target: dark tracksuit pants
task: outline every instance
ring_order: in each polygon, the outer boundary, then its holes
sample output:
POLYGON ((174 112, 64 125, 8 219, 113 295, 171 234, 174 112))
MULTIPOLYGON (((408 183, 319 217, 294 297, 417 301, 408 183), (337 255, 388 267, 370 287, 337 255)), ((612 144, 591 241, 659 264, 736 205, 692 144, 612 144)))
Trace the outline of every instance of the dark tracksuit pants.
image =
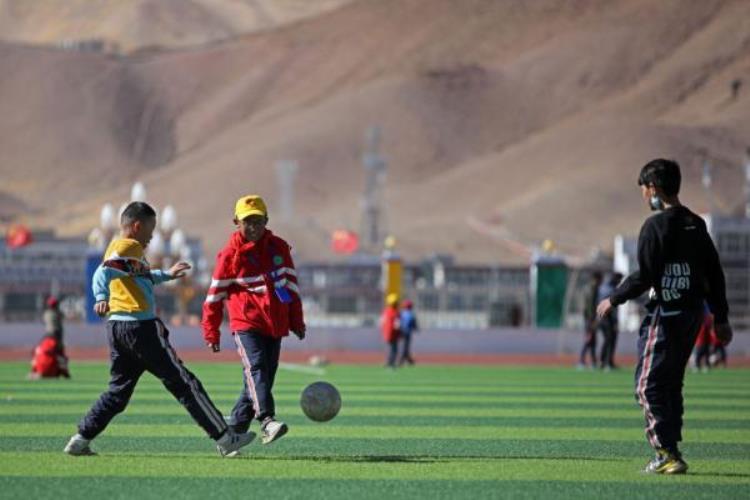
POLYGON ((707 343, 702 345, 695 348, 695 365, 698 369, 704 366, 707 368, 710 368, 710 351, 711 346, 707 343))
POLYGON ((255 331, 249 332, 235 332, 234 339, 243 364, 243 389, 232 411, 231 422, 236 431, 246 432, 254 417, 262 423, 266 418, 275 417, 275 405, 272 390, 279 363, 281 343, 281 339, 272 337, 255 331))
POLYGON ((406 362, 410 363, 414 362, 411 356, 411 349, 410 351, 412 337, 412 333, 404 333, 403 330, 401 335, 402 347, 402 351, 399 360, 399 365, 400 365, 406 362))
POLYGON ((596 342, 597 334, 596 329, 589 329, 588 327, 584 333, 584 341, 582 349, 580 353, 579 360, 579 364, 585 365, 586 354, 589 352, 592 366, 596 366, 596 342))
POLYGON ((636 399, 643 409, 646 422, 646 437, 653 448, 676 449, 677 443, 681 441, 682 418, 684 409, 682 391, 685 370, 697 335, 703 320, 703 309, 688 310, 679 312, 665 312, 659 307, 643 320, 638 341, 639 359, 635 374, 636 399))
POLYGON ((600 365, 602 368, 607 367, 613 368, 615 366, 614 359, 614 355, 616 347, 617 335, 617 318, 614 312, 613 312, 602 320, 599 325, 599 331, 601 331, 603 339, 603 343, 600 352, 600 365))
POLYGON ((396 367, 396 360, 398 352, 398 338, 395 339, 388 342, 388 349, 386 362, 386 366, 391 367, 396 367))
POLYGON ((226 431, 227 426, 221 414, 211 401, 199 380, 185 367, 168 341, 168 332, 159 319, 138 321, 108 321, 107 326, 107 337, 110 349, 111 364, 109 389, 103 393, 79 424, 79 432, 85 439, 92 439, 102 432, 113 418, 125 409, 142 374, 147 371, 161 380, 165 387, 187 410, 193 418, 211 438, 217 439, 226 431))

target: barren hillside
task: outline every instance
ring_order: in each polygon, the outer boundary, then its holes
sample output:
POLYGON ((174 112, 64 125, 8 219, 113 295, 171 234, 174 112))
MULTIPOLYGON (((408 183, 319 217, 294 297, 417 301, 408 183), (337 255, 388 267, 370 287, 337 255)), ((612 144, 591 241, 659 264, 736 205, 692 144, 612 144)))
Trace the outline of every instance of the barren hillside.
POLYGON ((465 261, 519 261, 516 242, 529 246, 551 237, 564 250, 583 257, 597 247, 609 248, 615 232, 636 233, 645 214, 634 182, 639 167, 654 156, 676 157, 685 167, 685 200, 698 211, 708 206, 699 184, 703 151, 716 166, 715 187, 725 210, 737 209, 742 199, 740 162, 750 136, 750 3, 738 0, 619 0, 537 1, 361 0, 294 23, 209 46, 115 58, 101 55, 0 45, 0 94, 5 112, 0 115, 1 209, 16 218, 57 228, 67 234, 86 233, 98 219, 98 207, 105 201, 124 201, 132 180, 143 179, 157 204, 175 204, 186 229, 203 237, 210 252, 220 247, 231 228, 231 206, 236 196, 255 191, 269 198, 273 229, 292 240, 301 259, 331 259, 326 233, 338 227, 360 229, 359 198, 365 180, 360 162, 367 127, 378 124, 383 130, 382 154, 388 159, 387 223, 408 258, 446 251, 465 261), (296 159, 300 167, 296 187, 297 222, 286 225, 273 216, 278 192, 273 164, 280 159, 296 159), (730 99, 729 83, 740 77, 746 82, 737 99, 730 99))
POLYGON ((108 50, 129 53, 140 50, 169 49, 219 42, 244 34, 271 29, 328 11, 351 0, 95 0, 0 0, 0 40, 37 46, 70 44, 89 40, 100 40, 106 44, 108 50))

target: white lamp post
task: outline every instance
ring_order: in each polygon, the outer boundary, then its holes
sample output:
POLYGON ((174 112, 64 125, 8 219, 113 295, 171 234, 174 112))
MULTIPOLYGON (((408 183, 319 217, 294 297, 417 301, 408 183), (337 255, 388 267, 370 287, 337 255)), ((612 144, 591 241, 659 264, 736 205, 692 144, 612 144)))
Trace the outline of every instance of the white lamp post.
POLYGON ((118 224, 117 223, 114 207, 111 203, 107 203, 102 206, 100 214, 100 226, 102 230, 107 231, 112 231, 116 230, 118 224))
POLYGON ((132 185, 131 191, 131 202, 138 201, 142 202, 146 202, 147 199, 145 185, 141 182, 137 182, 132 185))
POLYGON ((162 230, 165 234, 169 234, 174 231, 177 226, 177 217, 176 212, 173 206, 167 205, 163 210, 160 220, 160 225, 162 230))
POLYGON ((159 231, 154 231, 152 238, 146 250, 147 257, 153 264, 156 267, 160 266, 164 258, 165 248, 165 242, 163 237, 159 231))

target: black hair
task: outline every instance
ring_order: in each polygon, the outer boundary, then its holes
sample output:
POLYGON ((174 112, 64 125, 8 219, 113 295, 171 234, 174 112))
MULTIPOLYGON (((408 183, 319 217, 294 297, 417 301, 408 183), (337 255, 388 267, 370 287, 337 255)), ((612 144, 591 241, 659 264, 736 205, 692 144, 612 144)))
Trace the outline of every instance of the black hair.
POLYGON ((156 212, 151 206, 144 202, 135 201, 128 204, 122 213, 120 219, 120 223, 124 226, 129 225, 136 221, 140 221, 142 222, 152 217, 156 217, 156 212))
POLYGON ((651 185, 661 188, 665 195, 669 196, 673 196, 679 193, 681 182, 681 176, 679 164, 675 160, 659 159, 655 159, 646 164, 641 170, 638 180, 638 186, 647 186, 651 185))

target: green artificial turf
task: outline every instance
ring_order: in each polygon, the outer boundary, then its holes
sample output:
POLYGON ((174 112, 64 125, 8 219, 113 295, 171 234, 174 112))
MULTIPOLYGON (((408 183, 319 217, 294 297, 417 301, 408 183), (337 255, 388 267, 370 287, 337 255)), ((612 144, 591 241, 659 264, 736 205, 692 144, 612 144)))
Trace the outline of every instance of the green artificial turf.
MULTIPOLYGON (((82 416, 106 386, 109 368, 104 363, 79 363, 72 365, 73 380, 24 381, 27 363, 0 363, 0 490, 3 498, 289 498, 678 498, 750 498, 750 370, 719 370, 706 374, 687 374, 685 391, 686 407, 683 452, 691 470, 683 477, 653 477, 639 472, 651 454, 643 435, 641 413, 633 398, 631 369, 606 373, 539 367, 417 366, 391 372, 375 366, 330 366, 317 375, 287 367, 280 369, 275 390, 278 416, 290 425, 289 435, 268 447, 254 441, 240 459, 220 459, 211 441, 155 378, 144 375, 128 407, 92 445, 98 457, 69 457, 61 451, 82 416), (321 424, 306 420, 297 403, 305 384, 322 379, 337 385, 342 395, 343 409, 332 422, 321 424)), ((189 364, 221 411, 228 413, 243 383, 239 364, 189 364)))

